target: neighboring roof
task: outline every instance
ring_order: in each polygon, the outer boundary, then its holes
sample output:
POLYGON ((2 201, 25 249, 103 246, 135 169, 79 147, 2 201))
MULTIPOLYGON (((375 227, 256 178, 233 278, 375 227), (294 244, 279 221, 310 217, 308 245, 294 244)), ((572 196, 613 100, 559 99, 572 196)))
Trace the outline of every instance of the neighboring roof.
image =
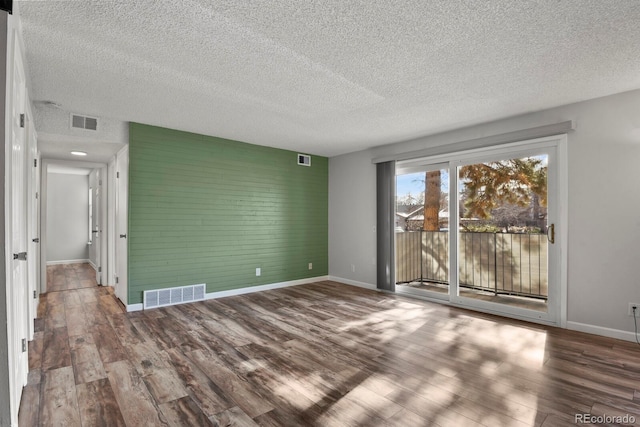
MULTIPOLYGON (((424 220, 424 207, 420 207, 420 208, 407 215, 406 218, 413 221, 416 220, 424 220)), ((449 218, 449 212, 444 210, 440 210, 438 214, 439 218, 449 218)))
POLYGON ((421 206, 409 212, 396 212, 397 215, 401 217, 406 218, 412 217, 417 214, 423 211, 425 207, 421 206))

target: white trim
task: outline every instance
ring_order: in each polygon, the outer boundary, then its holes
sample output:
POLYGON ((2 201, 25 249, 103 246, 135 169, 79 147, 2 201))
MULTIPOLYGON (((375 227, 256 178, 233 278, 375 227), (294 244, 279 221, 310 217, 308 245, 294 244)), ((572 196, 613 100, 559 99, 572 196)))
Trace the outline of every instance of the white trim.
POLYGON ((288 287, 312 283, 329 280, 329 276, 319 276, 315 277, 284 282, 253 286, 209 293, 205 294, 205 300, 221 298, 252 293, 288 287))
MULTIPOLYGON (((469 315, 473 315, 473 313, 483 313, 493 315, 497 317, 507 318, 537 324, 548 326, 559 327, 556 323, 550 320, 544 319, 537 317, 528 317, 500 311, 484 307, 470 307, 470 306, 433 297, 425 293, 424 295, 416 293, 404 291, 401 290, 393 293, 393 294, 413 299, 419 299, 433 303, 465 310, 469 312, 469 315)), ((532 310, 527 310, 532 313, 536 312, 532 310)))
POLYGON ((127 313, 128 312, 143 311, 143 303, 139 303, 137 304, 131 304, 126 306, 127 313))
MULTIPOLYGON (((575 129, 575 124, 572 120, 563 122, 546 125, 495 135, 440 145, 423 149, 378 157, 372 159, 372 163, 380 163, 390 161, 402 161, 416 158, 433 157, 440 155, 449 155, 454 153, 479 149, 484 149, 513 142, 529 140, 553 136, 567 133, 575 129)), ((435 135, 425 137, 406 142, 422 142, 426 145, 435 135)))
POLYGON ((441 154, 427 157, 419 157, 398 161, 396 169, 396 175, 416 172, 424 170, 425 166, 440 166, 454 162, 462 164, 471 164, 477 161, 492 160, 498 156, 508 156, 516 152, 526 155, 536 155, 537 153, 546 149, 557 147, 561 140, 566 140, 566 134, 557 135, 527 140, 523 140, 499 145, 441 154))
POLYGON ((448 302, 449 298, 449 293, 440 293, 433 291, 427 291, 410 287, 411 286, 405 286, 401 284, 396 284, 396 294, 423 297, 427 297, 431 301, 448 302))
POLYGON ((364 282, 356 281, 339 277, 333 276, 328 276, 328 280, 335 281, 340 283, 358 287, 374 290, 377 290, 377 286, 374 284, 372 284, 364 282))
MULTIPOLYGON (((51 265, 72 264, 78 264, 87 263, 92 264, 90 260, 88 259, 75 259, 73 260, 65 260, 51 261, 47 261, 46 264, 47 266, 51 265)), ((92 267, 94 267, 95 268, 96 267, 92 265, 92 267)))
POLYGON ((593 325, 570 321, 568 321, 566 327, 567 329, 575 331, 608 337, 628 341, 635 342, 635 336, 634 332, 625 331, 616 329, 609 328, 593 325))
POLYGON ((89 260, 89 263, 92 268, 97 272, 97 266, 92 262, 94 261, 89 260))
POLYGON ((568 139, 566 134, 560 137, 556 150, 557 178, 556 176, 557 200, 557 218, 561 226, 557 233, 559 238, 560 247, 559 272, 559 308, 560 310, 558 320, 559 326, 567 329, 568 294, 568 249, 569 235, 568 231, 569 227, 568 202, 569 198, 568 147, 568 139))
MULTIPOLYGON (((252 293, 300 285, 313 283, 321 281, 334 280, 327 276, 317 276, 315 277, 307 278, 284 282, 253 286, 229 290, 214 292, 205 294, 205 300, 215 299, 252 293)), ((143 303, 139 303, 137 304, 132 304, 126 305, 127 312, 138 311, 143 310, 143 303)))
POLYGON ((104 200, 104 204, 107 210, 104 217, 106 221, 103 235, 103 240, 106 244, 106 248, 105 252, 106 256, 106 268, 102 277, 103 285, 115 286, 115 282, 116 270, 115 271, 116 256, 115 243, 116 245, 115 226, 115 213, 116 181, 115 177, 116 173, 116 156, 114 155, 108 163, 106 174, 103 183, 107 184, 104 200))
POLYGON ((113 236, 115 256, 114 263, 114 291, 117 297, 126 305, 128 305, 129 297, 128 274, 128 244, 126 238, 122 239, 119 235, 128 235, 128 193, 129 171, 129 146, 126 145, 116 153, 115 162, 115 175, 110 176, 115 187, 114 212, 114 229, 110 230, 113 236))

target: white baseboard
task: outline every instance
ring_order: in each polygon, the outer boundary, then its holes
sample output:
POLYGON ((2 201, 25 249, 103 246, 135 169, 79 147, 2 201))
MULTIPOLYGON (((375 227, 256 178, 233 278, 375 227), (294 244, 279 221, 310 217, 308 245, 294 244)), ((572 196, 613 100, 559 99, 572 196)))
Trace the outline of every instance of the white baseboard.
POLYGON ((74 264, 91 263, 89 259, 77 259, 73 260, 67 260, 51 261, 47 261, 46 265, 53 265, 70 264, 74 264))
POLYGON ((353 286, 355 286, 368 289, 375 290, 378 288, 375 284, 370 284, 365 282, 361 282, 334 276, 329 276, 329 280, 338 282, 353 286))
POLYGON ((567 329, 582 332, 598 335, 629 341, 635 342, 636 338, 634 332, 632 332, 614 329, 593 325, 576 322, 568 321, 567 324, 567 329))
MULTIPOLYGON (((284 282, 247 287, 236 289, 207 293, 204 300, 214 299, 246 294, 300 285, 329 280, 349 285, 373 290, 377 289, 376 285, 333 276, 319 276, 315 277, 284 282)), ((629 341, 635 341, 635 334, 631 332, 603 327, 576 322, 567 321, 567 329, 629 341)), ((130 304, 126 306, 128 312, 143 311, 143 306, 142 302, 137 304, 130 304)), ((444 301, 434 300, 432 302, 443 303, 444 301)), ((78 262, 86 262, 89 260, 78 260, 78 262)), ((71 263, 68 261, 64 261, 59 263, 71 263)), ((444 302, 447 305, 452 305, 447 302, 444 302)))
POLYGON ((127 313, 128 312, 143 311, 143 304, 141 303, 137 303, 139 304, 131 304, 126 306, 127 313))
POLYGON ((277 283, 253 286, 229 290, 207 293, 205 296, 205 300, 213 299, 246 294, 294 286, 329 280, 329 276, 318 276, 309 278, 277 283))
MULTIPOLYGON (((290 281, 261 285, 247 287, 229 290, 214 292, 205 294, 205 300, 221 298, 252 293, 288 287, 329 280, 329 276, 317 276, 314 277, 290 281)), ((131 304, 127 305, 127 312, 139 311, 143 310, 143 303, 139 303, 137 304, 131 304)))

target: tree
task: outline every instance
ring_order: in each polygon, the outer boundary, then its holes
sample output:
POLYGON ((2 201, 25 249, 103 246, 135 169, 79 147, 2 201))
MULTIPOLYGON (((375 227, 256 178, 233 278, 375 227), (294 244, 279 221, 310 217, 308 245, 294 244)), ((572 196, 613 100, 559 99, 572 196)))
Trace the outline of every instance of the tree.
MULTIPOLYGON (((518 159, 513 159, 469 165, 460 168, 460 178, 463 184, 463 192, 462 199, 466 212, 460 211, 460 216, 475 217, 486 219, 492 215, 492 211, 499 207, 505 207, 509 205, 522 207, 527 206, 532 206, 532 219, 537 220, 539 215, 539 206, 546 206, 547 198, 547 168, 543 163, 542 159, 533 157, 518 159)), ((429 231, 439 231, 439 213, 442 201, 441 184, 441 170, 425 172, 424 218, 423 229, 429 231)))
POLYGON ((425 172, 425 188, 424 211, 424 222, 423 229, 427 231, 439 231, 439 217, 441 193, 441 173, 439 169, 434 171, 425 172))
POLYGON ((462 166, 460 170, 460 177, 464 184, 466 216, 485 219, 489 218, 493 209, 502 204, 511 204, 521 206, 531 205, 533 197, 534 205, 546 206, 547 198, 547 168, 539 157, 520 158, 462 166))

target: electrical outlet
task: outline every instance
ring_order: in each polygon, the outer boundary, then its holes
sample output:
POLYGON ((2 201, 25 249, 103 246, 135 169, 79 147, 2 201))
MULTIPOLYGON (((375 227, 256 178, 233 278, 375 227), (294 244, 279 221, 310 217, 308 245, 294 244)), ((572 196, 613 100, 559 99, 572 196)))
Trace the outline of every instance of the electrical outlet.
POLYGON ((256 276, 261 276, 261 268, 256 268, 256 276))
POLYGON ((356 268, 354 264, 351 264, 351 268, 352 272, 355 272, 356 268))
POLYGON ((634 312, 633 310, 634 306, 636 308, 635 313, 635 317, 636 317, 640 318, 640 303, 629 303, 628 312, 628 316, 634 316, 634 312))
POLYGON ((313 266, 313 265, 312 263, 308 263, 308 269, 311 270, 312 270, 313 266))

